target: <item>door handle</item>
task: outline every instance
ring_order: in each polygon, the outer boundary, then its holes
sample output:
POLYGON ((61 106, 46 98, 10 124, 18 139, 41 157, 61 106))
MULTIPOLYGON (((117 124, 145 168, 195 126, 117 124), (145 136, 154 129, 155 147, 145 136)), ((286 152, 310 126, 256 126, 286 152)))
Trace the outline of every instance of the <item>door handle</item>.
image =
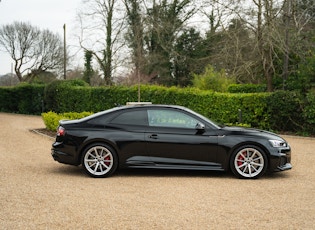
POLYGON ((152 134, 148 136, 150 137, 148 138, 154 139, 158 139, 158 135, 156 134, 152 134))

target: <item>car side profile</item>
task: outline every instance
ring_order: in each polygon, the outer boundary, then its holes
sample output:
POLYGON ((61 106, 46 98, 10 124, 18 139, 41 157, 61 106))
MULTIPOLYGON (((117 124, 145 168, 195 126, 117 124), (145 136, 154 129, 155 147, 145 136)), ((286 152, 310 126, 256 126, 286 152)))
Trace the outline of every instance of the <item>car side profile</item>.
POLYGON ((207 118, 193 111, 181 106, 161 105, 133 105, 113 108, 78 120, 60 120, 55 141, 52 146, 51 154, 55 160, 61 163, 73 165, 82 165, 86 173, 93 177, 107 177, 113 174, 117 168, 143 168, 166 169, 199 170, 215 170, 226 171, 231 170, 238 178, 257 178, 264 175, 266 171, 282 171, 291 169, 291 148, 285 140, 276 134, 262 130, 220 126, 207 118))

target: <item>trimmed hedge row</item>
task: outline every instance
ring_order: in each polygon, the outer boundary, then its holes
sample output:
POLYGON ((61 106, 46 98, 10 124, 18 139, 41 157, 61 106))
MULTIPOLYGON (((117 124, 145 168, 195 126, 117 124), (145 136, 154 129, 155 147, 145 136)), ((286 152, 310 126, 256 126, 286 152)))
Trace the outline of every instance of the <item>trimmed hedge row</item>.
POLYGON ((87 116, 93 114, 90 112, 85 112, 79 113, 71 112, 58 114, 54 112, 50 111, 51 112, 43 113, 42 112, 42 117, 45 125, 48 130, 55 131, 59 124, 59 121, 62 120, 70 120, 79 119, 87 116))
POLYGON ((267 90, 267 86, 264 84, 231 84, 230 86, 229 84, 228 91, 230 93, 253 93, 266 92, 267 90))
MULTIPOLYGON (((173 104, 185 106, 210 118, 219 122, 227 124, 247 124, 253 127, 277 131, 287 131, 311 134, 315 134, 315 94, 310 92, 306 98, 294 92, 282 91, 271 93, 219 93, 199 90, 194 88, 182 88, 141 85, 141 101, 149 101, 155 104, 173 104)), ((138 90, 138 86, 130 87, 115 86, 113 87, 88 87, 79 81, 57 81, 46 86, 40 85, 23 85, 16 87, 0 87, 0 111, 9 112, 31 114, 39 114, 46 111, 53 111, 57 113, 74 112, 81 112, 85 111, 96 112, 117 106, 118 105, 123 105, 130 101, 137 101, 138 90)))
POLYGON ((17 113, 28 114, 32 114, 39 115, 44 109, 44 100, 43 98, 45 85, 39 85, 21 84, 15 87, 0 87, 0 111, 3 112, 17 113))

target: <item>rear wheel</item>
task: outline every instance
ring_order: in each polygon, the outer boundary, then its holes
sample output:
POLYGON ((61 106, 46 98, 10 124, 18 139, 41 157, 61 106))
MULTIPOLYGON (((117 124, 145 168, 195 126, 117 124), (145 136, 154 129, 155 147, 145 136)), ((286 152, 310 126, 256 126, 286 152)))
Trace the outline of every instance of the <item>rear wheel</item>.
POLYGON ((116 169, 118 165, 118 159, 117 155, 114 150, 110 147, 104 144, 100 143, 96 143, 87 147, 83 154, 82 159, 82 163, 83 167, 88 175, 99 178, 103 177, 107 177, 111 175, 116 169))
POLYGON ((240 178, 250 178, 252 179, 257 178, 261 176, 266 172, 267 166, 268 163, 266 154, 259 148, 255 146, 243 146, 239 148, 238 148, 233 154, 230 161, 230 165, 231 169, 236 176, 240 178))

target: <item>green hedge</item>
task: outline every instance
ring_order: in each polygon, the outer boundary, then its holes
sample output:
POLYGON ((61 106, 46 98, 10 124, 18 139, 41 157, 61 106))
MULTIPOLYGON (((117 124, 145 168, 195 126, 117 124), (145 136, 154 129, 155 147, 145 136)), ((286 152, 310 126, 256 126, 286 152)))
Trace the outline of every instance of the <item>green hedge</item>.
MULTIPOLYGON (((182 88, 141 85, 141 101, 149 101, 155 104, 172 104, 185 106, 210 118, 221 123, 230 124, 245 124, 253 127, 276 131, 282 131, 299 132, 307 134, 315 134, 315 93, 309 93, 306 97, 302 97, 299 93, 287 91, 282 91, 271 93, 219 93, 201 90, 194 88, 182 88)), ((66 112, 81 112, 85 111, 96 112, 114 107, 118 105, 123 105, 131 101, 137 101, 138 93, 138 86, 128 87, 119 86, 105 87, 89 87, 80 81, 57 81, 45 86, 41 85, 29 85, 25 84, 15 87, 0 87, 0 111, 7 112, 31 114, 39 114, 45 111, 51 111, 62 114, 66 112)))
POLYGON ((288 131, 297 131, 301 128, 298 126, 303 126, 304 121, 303 116, 303 100, 301 97, 301 95, 296 92, 286 91, 278 91, 271 94, 267 104, 268 114, 270 114, 270 127, 275 130, 288 131))
POLYGON ((229 84, 228 91, 230 93, 255 93, 266 92, 267 90, 267 88, 266 84, 231 84, 230 86, 229 84))
POLYGON ((303 107, 303 123, 302 128, 298 129, 303 131, 305 135, 315 134, 315 92, 311 92, 307 94, 306 99, 304 103, 305 103, 303 107))
POLYGON ((87 106, 90 99, 90 92, 91 88, 87 87, 87 83, 81 80, 68 80, 64 81, 58 80, 49 84, 45 87, 44 94, 45 105, 46 111, 52 110, 58 112, 64 112, 75 111, 79 112, 83 111, 87 111, 86 105, 87 106))
MULTIPOLYGON (((266 129, 270 128, 268 121, 269 115, 267 112, 267 102, 270 95, 266 93, 254 94, 229 94, 204 91, 193 88, 179 88, 173 87, 169 88, 158 86, 151 86, 143 85, 141 88, 141 97, 142 101, 149 101, 155 104, 173 104, 185 106, 214 120, 221 123, 232 124, 236 124, 240 123, 255 127, 266 129)), ((73 111, 77 112, 88 111, 96 112, 108 109, 118 105, 124 105, 130 101, 137 101, 138 87, 99 87, 97 88, 72 86, 61 92, 62 87, 58 87, 59 91, 55 95, 55 99, 58 109, 54 109, 55 112, 62 113, 69 111, 73 111)))
POLYGON ((0 87, 0 111, 5 112, 17 113, 28 114, 35 114, 37 115, 44 111, 44 98, 43 100, 44 85, 39 85, 21 84, 15 87, 0 87))
POLYGON ((42 112, 42 116, 45 126, 48 130, 55 131, 58 126, 60 120, 70 120, 79 119, 87 116, 93 114, 90 112, 84 112, 80 113, 72 112, 58 114, 54 112, 50 111, 51 112, 43 113, 42 112))

